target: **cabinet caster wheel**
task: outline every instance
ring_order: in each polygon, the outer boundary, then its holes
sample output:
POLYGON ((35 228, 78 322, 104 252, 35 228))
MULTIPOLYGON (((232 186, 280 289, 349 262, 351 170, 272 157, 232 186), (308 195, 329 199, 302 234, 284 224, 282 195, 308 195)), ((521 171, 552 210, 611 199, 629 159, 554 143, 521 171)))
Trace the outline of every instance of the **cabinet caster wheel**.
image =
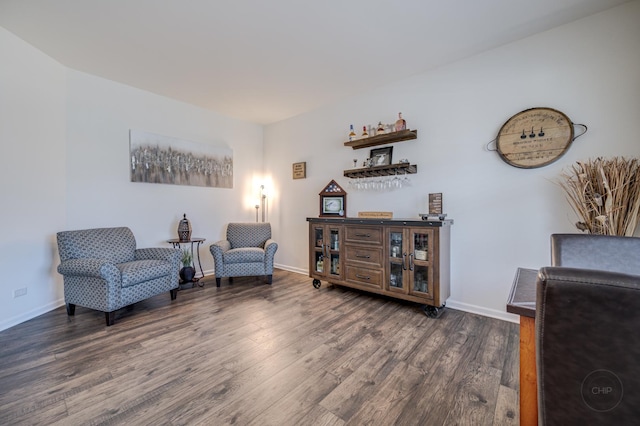
POLYGON ((438 307, 429 305, 424 305, 422 309, 423 309, 424 314, 430 318, 438 318, 442 313, 444 308, 444 304, 442 307, 438 307))
POLYGON ((313 282, 313 287, 317 289, 319 289, 321 286, 321 281, 317 279, 314 279, 313 282))

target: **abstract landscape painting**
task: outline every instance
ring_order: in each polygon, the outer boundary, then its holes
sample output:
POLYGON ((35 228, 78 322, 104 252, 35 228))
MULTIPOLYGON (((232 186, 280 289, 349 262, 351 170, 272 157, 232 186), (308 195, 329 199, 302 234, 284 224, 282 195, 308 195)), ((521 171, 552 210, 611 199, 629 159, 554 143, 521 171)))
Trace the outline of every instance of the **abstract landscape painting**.
POLYGON ((227 188, 233 188, 233 153, 231 149, 225 146, 203 144, 131 129, 130 134, 130 159, 131 181, 138 182, 185 185, 227 188))

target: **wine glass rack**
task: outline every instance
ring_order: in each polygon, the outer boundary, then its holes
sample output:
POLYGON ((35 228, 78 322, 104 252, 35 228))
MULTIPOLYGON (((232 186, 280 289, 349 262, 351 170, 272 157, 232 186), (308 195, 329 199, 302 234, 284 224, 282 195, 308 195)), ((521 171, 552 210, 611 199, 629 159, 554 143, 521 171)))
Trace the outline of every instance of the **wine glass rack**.
POLYGON ((400 163, 388 165, 367 167, 363 168, 344 170, 344 176, 350 178, 363 178, 384 176, 397 175, 413 174, 417 173, 417 165, 412 165, 408 163, 400 163))

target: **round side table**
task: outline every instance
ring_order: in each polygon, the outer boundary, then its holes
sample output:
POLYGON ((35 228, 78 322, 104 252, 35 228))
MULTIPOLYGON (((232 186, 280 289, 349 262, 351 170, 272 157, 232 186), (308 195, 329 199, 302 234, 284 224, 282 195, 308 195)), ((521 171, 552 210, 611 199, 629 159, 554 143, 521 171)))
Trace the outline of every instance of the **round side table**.
MULTIPOLYGON (((167 240, 168 243, 172 244, 174 248, 181 248, 183 244, 190 244, 190 248, 192 259, 195 259, 194 254, 194 244, 196 245, 195 250, 197 257, 198 265, 200 270, 201 276, 193 278, 192 283, 198 283, 200 279, 204 277, 203 271, 200 258, 199 249, 200 245, 205 241, 205 238, 198 238, 194 237, 188 240, 183 240, 176 238, 167 240)), ((202 286, 205 284, 197 284, 202 286)))

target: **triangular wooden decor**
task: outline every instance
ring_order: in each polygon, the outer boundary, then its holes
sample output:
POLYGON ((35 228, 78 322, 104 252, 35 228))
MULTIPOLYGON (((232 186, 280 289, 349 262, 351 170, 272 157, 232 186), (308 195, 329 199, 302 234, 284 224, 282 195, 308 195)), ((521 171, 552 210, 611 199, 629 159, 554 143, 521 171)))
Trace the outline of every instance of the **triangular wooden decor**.
POLYGON ((335 180, 331 180, 327 186, 318 194, 321 195, 342 195, 347 193, 344 190, 335 180))
POLYGON ((347 207, 346 205, 347 201, 347 193, 335 180, 331 180, 319 194, 319 217, 333 217, 342 218, 346 217, 347 207))

